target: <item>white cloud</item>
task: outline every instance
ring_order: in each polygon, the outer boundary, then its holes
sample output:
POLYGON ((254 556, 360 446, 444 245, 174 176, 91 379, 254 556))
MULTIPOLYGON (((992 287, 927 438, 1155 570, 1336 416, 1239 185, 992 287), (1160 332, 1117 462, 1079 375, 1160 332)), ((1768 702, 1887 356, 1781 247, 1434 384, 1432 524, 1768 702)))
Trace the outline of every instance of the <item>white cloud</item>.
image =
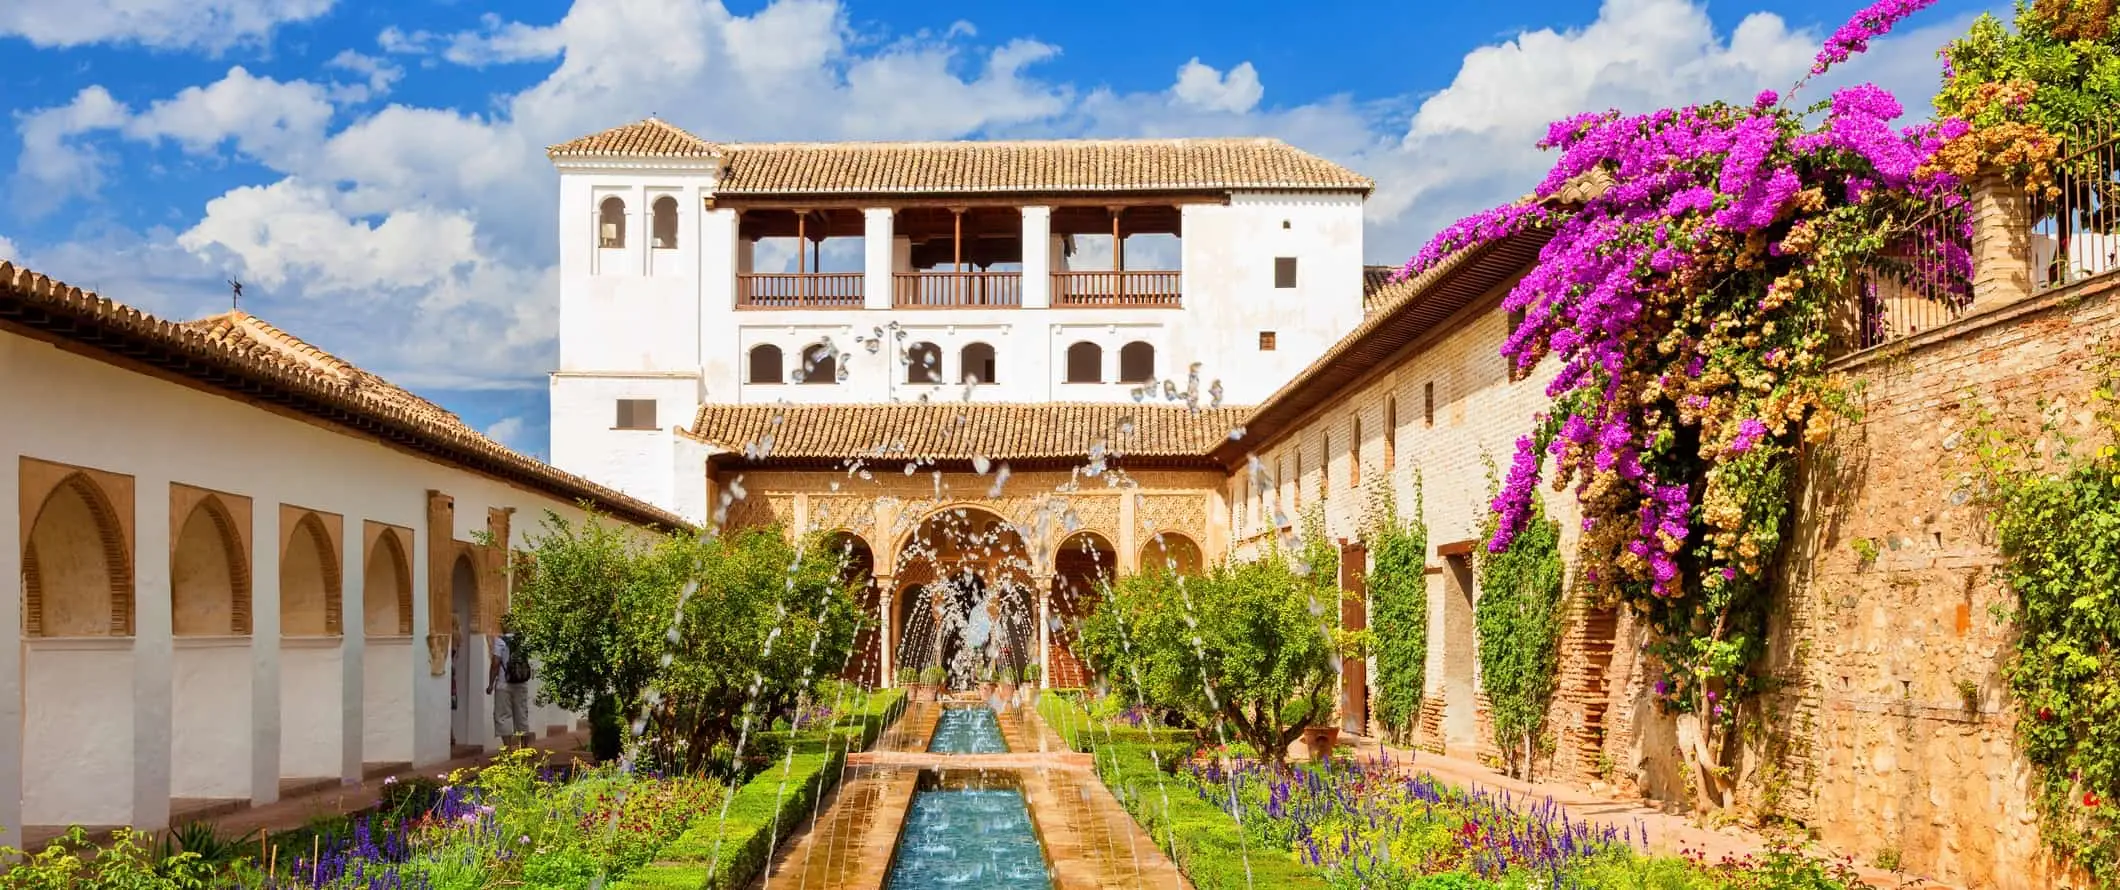
POLYGON ((123 125, 126 136, 144 141, 171 139, 193 154, 214 152, 225 141, 233 140, 241 154, 281 166, 290 163, 290 158, 312 149, 323 135, 334 111, 327 87, 305 81, 285 82, 253 75, 238 65, 213 84, 185 88, 169 99, 158 101, 123 125))
POLYGON ((312 20, 331 10, 335 0, 8 0, 0 5, 0 36, 19 36, 40 47, 68 47, 92 44, 134 44, 156 48, 221 50, 233 45, 263 37, 280 24, 312 20))
POLYGON ((1242 114, 1253 110, 1264 95, 1264 89, 1253 65, 1249 61, 1238 64, 1225 75, 1195 57, 1180 67, 1172 93, 1179 102, 1205 110, 1242 114))
POLYGON ((130 116, 129 110, 100 85, 82 89, 69 104, 18 115, 17 129, 23 143, 15 175, 18 210, 32 217, 41 215, 73 195, 94 193, 101 185, 102 157, 94 147, 80 144, 73 137, 85 132, 119 126, 130 116))
POLYGON ((520 441, 528 426, 527 421, 522 416, 511 416, 492 424, 483 431, 488 437, 518 451, 526 450, 530 443, 520 441))
POLYGON ((555 28, 529 26, 522 23, 505 21, 498 14, 488 13, 482 17, 482 30, 473 32, 463 32, 453 36, 443 54, 446 59, 459 65, 480 66, 491 64, 535 61, 555 58, 565 47, 555 28))
POLYGON ((0 261, 13 261, 19 257, 19 252, 13 241, 5 236, 0 236, 0 261))
POLYGON ((333 100, 347 104, 358 104, 385 96, 404 75, 404 68, 387 60, 348 49, 342 51, 325 64, 329 68, 347 71, 365 77, 365 83, 336 85, 333 90, 333 100))

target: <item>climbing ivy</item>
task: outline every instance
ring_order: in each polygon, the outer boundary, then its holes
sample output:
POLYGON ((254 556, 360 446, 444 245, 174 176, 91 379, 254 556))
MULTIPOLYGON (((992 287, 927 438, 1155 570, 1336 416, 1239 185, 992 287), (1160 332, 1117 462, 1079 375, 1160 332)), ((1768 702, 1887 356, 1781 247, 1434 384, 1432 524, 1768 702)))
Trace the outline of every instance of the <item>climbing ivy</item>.
MULTIPOLYGON (((1533 497, 1529 516, 1504 550, 1481 549, 1477 563, 1480 593, 1474 611, 1482 689, 1488 698, 1491 724, 1497 747, 1506 752, 1512 774, 1529 778, 1535 741, 1543 729, 1548 706, 1557 684, 1559 639, 1563 620, 1563 564, 1560 553, 1558 523, 1546 515, 1541 498, 1533 497)), ((1489 511, 1483 520, 1483 535, 1491 541, 1500 516, 1489 511)))
POLYGON ((2016 729, 2020 749, 2037 770, 2041 833, 2052 850, 2082 866, 2102 888, 2120 887, 2120 817, 2113 808, 2120 791, 2120 607, 2120 447, 2120 404, 2120 356, 2108 351, 2094 376, 2095 422, 2090 436, 2073 436, 2061 426, 2070 411, 2042 405, 2046 419, 2033 433, 1984 414, 1974 431, 1975 457, 1985 481, 1983 496, 2003 555, 2003 578, 2016 595, 2013 619, 2017 640, 2005 677, 2018 706, 2016 729))
POLYGON ((1428 604, 1425 577, 1427 530, 1423 517, 1422 481, 1417 472, 1413 480, 1414 504, 1410 519, 1399 516, 1389 477, 1381 479, 1371 488, 1368 526, 1363 533, 1372 563, 1367 579, 1378 682, 1377 717, 1387 731, 1402 739, 1415 726, 1423 699, 1427 645, 1428 604))

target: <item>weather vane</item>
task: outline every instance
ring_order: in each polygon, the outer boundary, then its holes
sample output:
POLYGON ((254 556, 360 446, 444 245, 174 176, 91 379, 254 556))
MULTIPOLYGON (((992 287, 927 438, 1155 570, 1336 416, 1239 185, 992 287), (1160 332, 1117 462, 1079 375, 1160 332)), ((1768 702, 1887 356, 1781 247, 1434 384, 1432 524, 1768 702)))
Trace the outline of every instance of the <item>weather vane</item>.
POLYGON ((239 303, 243 290, 243 285, 239 280, 231 279, 227 282, 231 289, 231 304, 232 310, 239 309, 239 303))

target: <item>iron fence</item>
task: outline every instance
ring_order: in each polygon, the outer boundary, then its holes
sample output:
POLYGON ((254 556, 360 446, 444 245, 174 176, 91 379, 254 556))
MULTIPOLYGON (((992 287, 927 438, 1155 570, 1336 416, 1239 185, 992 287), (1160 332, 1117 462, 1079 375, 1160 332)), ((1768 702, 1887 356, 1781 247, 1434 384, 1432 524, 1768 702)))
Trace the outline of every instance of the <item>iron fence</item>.
POLYGON ((1830 320, 1836 352, 1848 352, 1870 348, 1950 323, 1963 315, 1972 306, 1972 235, 1970 209, 1964 193, 1951 193, 1931 199, 1902 225, 1895 226, 1883 248, 1867 258, 1852 287, 1853 293, 1830 320))
POLYGON ((2035 290, 2065 286, 2120 270, 2120 168, 2120 134, 2110 122, 2086 128, 2064 139, 2052 183, 2032 189, 2029 202, 2031 270, 2035 290))

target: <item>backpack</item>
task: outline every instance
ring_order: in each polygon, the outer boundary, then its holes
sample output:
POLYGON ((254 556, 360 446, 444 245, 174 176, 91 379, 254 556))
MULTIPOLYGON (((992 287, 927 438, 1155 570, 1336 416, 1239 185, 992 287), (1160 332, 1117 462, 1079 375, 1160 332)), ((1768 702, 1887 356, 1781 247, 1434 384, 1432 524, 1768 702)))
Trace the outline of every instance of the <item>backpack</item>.
POLYGON ((522 684, 531 681, 533 672, 531 662, 518 637, 510 635, 508 639, 508 658, 504 668, 506 681, 511 684, 522 684))

